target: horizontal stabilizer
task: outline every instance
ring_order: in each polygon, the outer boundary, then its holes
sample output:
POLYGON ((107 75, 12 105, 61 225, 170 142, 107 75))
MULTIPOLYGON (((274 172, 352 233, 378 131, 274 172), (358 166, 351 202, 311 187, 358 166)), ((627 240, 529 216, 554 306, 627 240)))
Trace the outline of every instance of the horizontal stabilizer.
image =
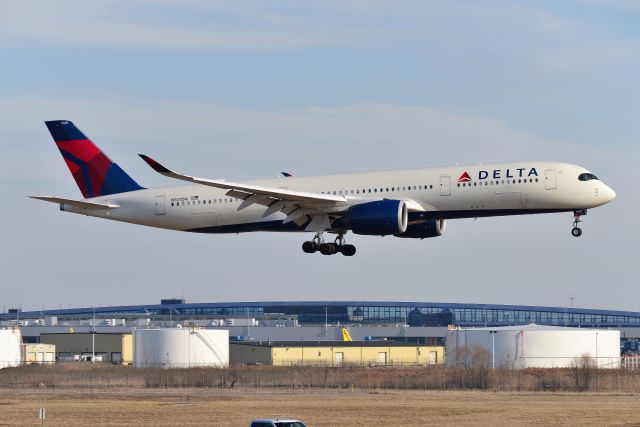
POLYGON ((111 204, 99 203, 83 201, 50 196, 26 196, 30 198, 36 199, 59 204, 61 205, 65 205, 83 209, 99 210, 120 208, 120 205, 111 204))

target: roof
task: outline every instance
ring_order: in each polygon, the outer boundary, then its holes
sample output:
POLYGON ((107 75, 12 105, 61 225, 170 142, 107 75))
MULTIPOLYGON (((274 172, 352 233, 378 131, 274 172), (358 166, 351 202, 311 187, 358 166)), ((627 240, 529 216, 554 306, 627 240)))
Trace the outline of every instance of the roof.
POLYGON ((229 343, 235 345, 241 345, 261 347, 339 347, 425 347, 439 347, 434 345, 421 344, 413 342, 390 341, 382 340, 374 340, 370 341, 268 341, 238 342, 234 341, 229 343))
POLYGON ((144 314, 152 311, 174 309, 203 308, 248 307, 326 307, 330 308, 347 306, 354 307, 435 307, 445 309, 469 309, 502 310, 553 312, 561 312, 571 314, 585 314, 610 315, 640 317, 640 312, 597 309, 539 306, 465 303, 426 302, 372 301, 251 301, 246 302, 220 302, 200 303, 166 304, 130 305, 99 307, 89 307, 26 311, 20 312, 21 318, 32 316, 48 316, 82 314, 103 313, 127 312, 144 314))
POLYGON ((457 330, 466 331, 539 331, 543 330, 548 331, 569 331, 573 332, 580 331, 595 331, 602 332, 602 329, 590 328, 569 327, 548 325, 528 324, 516 325, 493 327, 468 327, 460 328, 457 330))

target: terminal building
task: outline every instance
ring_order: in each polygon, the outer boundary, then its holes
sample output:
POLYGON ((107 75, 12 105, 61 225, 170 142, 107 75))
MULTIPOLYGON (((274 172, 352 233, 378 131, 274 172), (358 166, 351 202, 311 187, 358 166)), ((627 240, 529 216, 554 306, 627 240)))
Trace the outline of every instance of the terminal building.
POLYGON ((333 324, 350 325, 380 325, 401 324, 413 327, 445 327, 452 325, 467 327, 492 326, 506 326, 533 323, 541 325, 579 327, 640 329, 640 312, 574 308, 512 305, 420 302, 342 301, 230 302, 226 303, 188 303, 179 299, 167 299, 158 304, 100 307, 90 308, 74 308, 25 311, 10 309, 0 315, 0 322, 18 321, 29 322, 55 317, 59 320, 88 320, 95 316, 100 319, 123 319, 127 322, 133 319, 166 320, 195 320, 256 319, 264 324, 288 321, 300 326, 333 324))

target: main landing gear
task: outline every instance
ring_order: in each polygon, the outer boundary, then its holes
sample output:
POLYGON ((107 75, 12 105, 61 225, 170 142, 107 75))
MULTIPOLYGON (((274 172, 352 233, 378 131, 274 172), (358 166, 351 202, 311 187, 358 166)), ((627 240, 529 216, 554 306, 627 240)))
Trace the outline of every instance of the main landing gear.
POLYGON ((344 233, 339 233, 334 243, 330 243, 324 242, 323 236, 322 232, 315 235, 312 241, 303 242, 302 249, 305 253, 314 253, 318 251, 324 255, 332 255, 339 252, 346 256, 353 256, 356 252, 356 247, 353 245, 345 244, 344 233))
POLYGON ((582 229, 578 227, 578 223, 582 222, 581 217, 581 215, 586 215, 587 212, 586 209, 584 209, 573 211, 574 217, 573 227, 571 231, 572 236, 576 237, 580 237, 582 234, 582 229))

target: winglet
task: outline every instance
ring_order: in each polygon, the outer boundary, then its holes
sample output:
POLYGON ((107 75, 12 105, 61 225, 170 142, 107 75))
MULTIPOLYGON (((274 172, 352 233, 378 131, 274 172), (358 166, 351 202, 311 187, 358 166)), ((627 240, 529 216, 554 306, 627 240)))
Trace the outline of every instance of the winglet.
POLYGON ((157 172, 162 174, 171 173, 172 171, 165 167, 161 164, 153 159, 143 154, 139 154, 140 157, 152 168, 157 172))

